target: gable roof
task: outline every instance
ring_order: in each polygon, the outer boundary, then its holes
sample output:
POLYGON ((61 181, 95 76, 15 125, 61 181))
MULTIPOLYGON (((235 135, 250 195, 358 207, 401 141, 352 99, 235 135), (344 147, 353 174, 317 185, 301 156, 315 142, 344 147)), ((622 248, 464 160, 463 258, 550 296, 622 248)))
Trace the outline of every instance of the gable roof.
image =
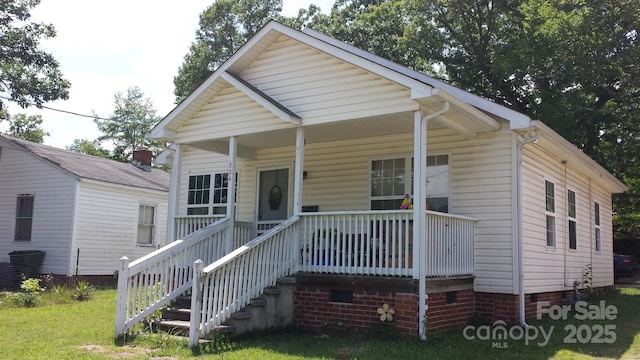
POLYGON ((103 182, 107 183, 168 192, 170 177, 168 172, 158 169, 154 169, 150 172, 146 172, 128 163, 122 163, 117 161, 71 151, 15 138, 0 134, 0 139, 19 149, 68 173, 80 180, 85 179, 103 182))
POLYGON ((494 102, 452 86, 428 76, 362 50, 321 33, 308 29, 301 31, 271 20, 208 78, 151 130, 148 138, 157 138, 172 139, 175 135, 175 130, 185 121, 202 107, 226 84, 233 74, 238 74, 260 56, 273 43, 281 36, 285 36, 347 62, 395 82, 410 89, 413 99, 425 98, 434 95, 446 98, 466 107, 466 111, 472 111, 478 119, 487 118, 486 112, 509 121, 511 129, 530 128, 536 123, 527 116, 500 105, 494 102))

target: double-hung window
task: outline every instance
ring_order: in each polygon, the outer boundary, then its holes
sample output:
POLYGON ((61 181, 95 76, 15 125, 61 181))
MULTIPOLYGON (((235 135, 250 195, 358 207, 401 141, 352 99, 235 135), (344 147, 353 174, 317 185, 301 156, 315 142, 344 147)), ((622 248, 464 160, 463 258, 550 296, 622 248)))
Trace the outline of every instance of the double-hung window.
MULTIPOLYGON (((187 215, 225 215, 226 211, 228 195, 228 173, 216 173, 212 174, 193 175, 189 176, 189 180, 187 196, 187 215)), ((236 180, 238 178, 236 173, 236 180)))
POLYGON ((139 207, 138 228, 137 235, 137 244, 141 246, 153 246, 155 243, 155 231, 156 225, 155 221, 156 217, 156 206, 150 205, 140 204, 139 207))
POLYGON ((35 195, 27 194, 21 194, 17 196, 16 209, 15 231, 14 236, 14 241, 31 241, 32 233, 32 227, 35 195))
POLYGON ((577 239, 576 202, 576 195, 575 191, 569 190, 567 191, 568 217, 568 223, 569 245, 569 249, 573 250, 577 250, 577 239))
MULTIPOLYGON (((405 196, 413 194, 413 185, 414 163, 411 156, 388 159, 373 160, 371 163, 370 206, 372 210, 399 210, 405 196)), ((426 198, 430 210, 449 212, 449 190, 450 186, 449 167, 449 155, 428 155, 427 160, 427 191, 426 198)))
POLYGON ((545 207, 546 229, 546 247, 556 247, 556 227, 555 204, 555 186, 553 182, 545 180, 545 207))
POLYGON ((595 241, 595 248, 596 252, 600 252, 601 250, 601 233, 600 212, 600 205, 598 202, 594 202, 594 227, 595 235, 594 233, 595 241))

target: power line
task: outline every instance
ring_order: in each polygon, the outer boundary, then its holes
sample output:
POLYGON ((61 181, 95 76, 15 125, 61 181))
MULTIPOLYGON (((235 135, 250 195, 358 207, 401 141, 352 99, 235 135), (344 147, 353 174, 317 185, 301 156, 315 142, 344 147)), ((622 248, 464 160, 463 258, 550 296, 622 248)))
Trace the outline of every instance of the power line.
MULTIPOLYGON (((103 118, 99 116, 89 115, 78 113, 76 112, 59 109, 54 108, 43 105, 38 105, 34 103, 30 102, 26 103, 30 105, 39 108, 41 108, 54 111, 82 117, 108 121, 118 121, 118 120, 106 118, 103 118)), ((7 100, 12 101, 14 100, 10 98, 5 96, 0 95, 0 98, 7 100)))

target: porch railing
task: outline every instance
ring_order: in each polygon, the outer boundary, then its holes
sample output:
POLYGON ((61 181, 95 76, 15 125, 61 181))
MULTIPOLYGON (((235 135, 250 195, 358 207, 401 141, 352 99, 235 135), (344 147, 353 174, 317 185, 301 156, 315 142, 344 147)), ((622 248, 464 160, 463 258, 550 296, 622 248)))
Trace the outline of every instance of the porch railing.
POLYGON ((301 242, 301 271, 308 272, 322 273, 407 276, 411 275, 412 257, 412 212, 406 211, 376 212, 363 211, 361 212, 335 212, 307 213, 301 214, 302 221, 301 242))
POLYGON ((208 215, 196 216, 185 216, 175 217, 175 239, 182 239, 186 236, 190 234, 225 218, 225 215, 212 216, 208 215))
POLYGON ((260 295, 266 287, 275 285, 278 278, 289 275, 295 270, 295 253, 292 249, 292 244, 296 243, 299 226, 298 217, 293 217, 282 223, 266 234, 260 236, 208 266, 204 267, 206 263, 199 261, 194 264, 192 302, 189 342, 192 347, 198 344, 198 339, 213 331, 216 326, 220 325, 234 313, 249 304, 252 299, 260 295))
MULTIPOLYGON (((171 243, 141 258, 130 263, 126 256, 121 259, 118 277, 118 287, 116 317, 116 337, 122 335, 126 330, 169 303, 183 293, 191 288, 193 264, 195 260, 200 259, 208 264, 212 263, 225 255, 226 237, 230 227, 230 220, 225 218, 171 243)), ((244 244, 251 238, 253 227, 251 223, 236 222, 234 234, 234 244, 244 244), (252 231, 247 230, 248 225, 252 231)))
POLYGON ((442 277, 474 275, 474 258, 475 224, 477 220, 473 218, 431 211, 427 211, 426 222, 426 230, 425 239, 423 239, 423 257, 425 261, 427 277, 442 277))
MULTIPOLYGON (((396 211, 377 211, 305 213, 301 214, 302 221, 301 228, 300 270, 306 272, 344 274, 399 276, 413 276, 413 211, 398 210, 396 211)), ((475 219, 440 212, 426 211, 427 231, 421 243, 424 250, 420 257, 426 264, 426 277, 471 275, 474 271, 474 243, 475 219)))

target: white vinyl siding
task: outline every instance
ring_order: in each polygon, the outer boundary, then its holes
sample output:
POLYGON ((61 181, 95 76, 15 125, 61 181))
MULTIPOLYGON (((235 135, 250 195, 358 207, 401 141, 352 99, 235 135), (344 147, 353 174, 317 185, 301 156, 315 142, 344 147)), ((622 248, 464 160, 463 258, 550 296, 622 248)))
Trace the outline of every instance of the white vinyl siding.
POLYGON ((69 244, 72 235, 73 215, 73 206, 75 195, 75 181, 74 177, 62 171, 56 166, 10 146, 6 146, 0 141, 2 148, 2 162, 0 166, 0 262, 9 262, 9 252, 19 250, 40 250, 46 253, 41 270, 43 273, 66 274, 69 261, 69 244), (31 237, 31 241, 15 241, 16 209, 17 194, 35 194, 31 237))
MULTIPOLYGON (((409 89, 358 68, 286 37, 281 37, 262 53, 261 56, 239 74, 243 79, 303 119, 306 126, 316 124, 382 115, 399 112, 419 110, 418 103, 412 100, 409 89)), ((178 143, 211 139, 290 128, 295 128, 294 124, 285 122, 231 85, 226 85, 213 100, 206 104, 190 119, 181 126, 176 138, 178 143)))
POLYGON ((600 202, 611 197, 594 179, 590 179, 573 168, 571 163, 564 164, 560 158, 551 156, 548 152, 544 151, 536 144, 526 144, 523 149, 523 219, 525 286, 525 292, 530 293, 569 290, 574 280, 582 281, 586 266, 592 263, 594 286, 607 286, 613 283, 611 259, 612 247, 611 204, 610 200, 600 207, 609 209, 601 215, 601 219, 609 219, 603 222, 602 238, 603 250, 599 255, 594 248, 594 226, 593 203, 596 199, 600 202), (551 178, 555 185, 556 250, 550 250, 546 245, 546 202, 540 200, 545 194, 545 182, 551 178), (560 201, 560 194, 568 194, 569 189, 575 193, 575 219, 568 216, 571 212, 569 199, 560 201), (576 250, 570 248, 570 223, 574 219, 576 224, 576 250))
MULTIPOLYGON (((450 186, 449 213, 471 216, 479 219, 476 226, 476 288, 485 291, 512 293, 513 289, 513 262, 512 191, 512 139, 510 130, 504 129, 497 133, 479 135, 477 139, 466 139, 446 129, 429 130, 427 154, 433 155, 448 153, 450 186)), ((304 169, 308 174, 303 183, 303 206, 315 205, 321 211, 370 210, 370 168, 372 159, 391 159, 406 156, 413 153, 413 134, 407 133, 375 137, 344 140, 319 143, 309 143, 305 146, 304 169)), ((255 160, 238 159, 238 167, 241 174, 238 186, 238 197, 237 220, 253 222, 256 205, 256 168, 275 167, 295 164, 295 146, 258 149, 255 160)), ((228 169, 228 156, 187 147, 183 157, 181 183, 186 184, 189 174, 211 173, 228 169)), ((185 216, 187 187, 183 185, 180 192, 181 202, 180 215, 185 216)))
POLYGON ((78 185, 78 197, 76 207, 76 224, 74 237, 75 241, 72 247, 73 256, 71 266, 75 268, 76 260, 79 267, 77 272, 81 275, 111 275, 117 270, 120 257, 127 256, 132 261, 151 252, 157 247, 165 245, 167 209, 167 194, 155 191, 141 191, 132 188, 111 186, 105 184, 84 182, 78 185), (156 205, 155 217, 154 246, 139 246, 138 241, 140 218, 140 205, 156 205))

